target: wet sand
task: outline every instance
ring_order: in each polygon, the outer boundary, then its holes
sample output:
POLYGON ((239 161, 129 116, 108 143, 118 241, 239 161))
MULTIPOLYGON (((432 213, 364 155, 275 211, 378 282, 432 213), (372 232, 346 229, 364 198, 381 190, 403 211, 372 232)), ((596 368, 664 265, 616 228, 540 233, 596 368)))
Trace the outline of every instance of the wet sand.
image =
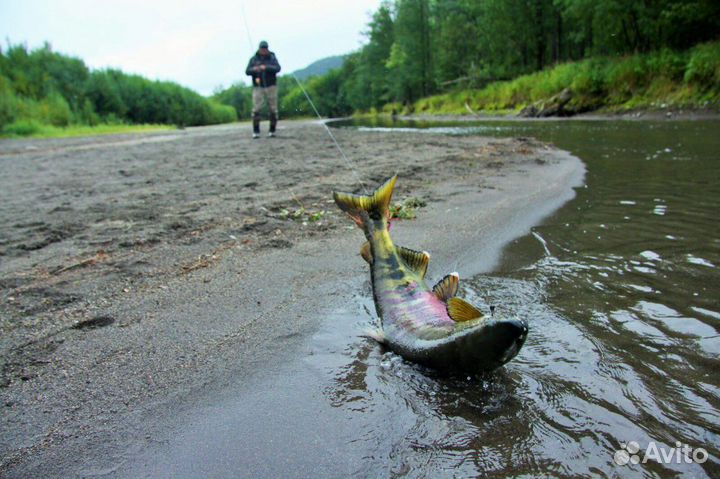
MULTIPOLYGON (((0 142, 0 202, 1 400, 0 472, 11 477, 158 473, 143 451, 172 446, 172 431, 193 429, 185 422, 198 423, 198 411, 256 384, 254 395, 276 398, 268 404, 282 406, 277 380, 293 373, 281 367, 309 354, 308 341, 356 296, 366 294, 367 269, 357 254, 363 236, 332 204, 331 190, 360 191, 360 187, 322 128, 316 122, 283 122, 277 139, 250 140, 247 124, 148 134, 59 140, 0 142)), ((475 137, 341 130, 335 135, 370 188, 395 172, 400 178, 395 198, 419 197, 428 203, 415 220, 397 222, 393 234, 399 244, 428 250, 433 255, 428 276, 434 280, 455 269, 464 277, 492 269, 502 247, 570 198, 584 171, 579 160, 530 139, 501 140, 475 137)), ((276 464, 272 471, 293 471, 293 462, 276 464)), ((292 418, 309 413, 300 407, 290 407, 292 418)), ((358 320, 371 322, 373 310, 358 320)))

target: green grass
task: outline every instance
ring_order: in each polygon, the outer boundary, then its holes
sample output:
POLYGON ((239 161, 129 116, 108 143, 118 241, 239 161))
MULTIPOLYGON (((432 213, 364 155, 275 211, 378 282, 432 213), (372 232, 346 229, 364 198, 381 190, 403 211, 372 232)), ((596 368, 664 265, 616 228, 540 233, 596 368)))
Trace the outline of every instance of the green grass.
POLYGON ((19 120, 7 125, 6 125, 0 133, 0 138, 17 138, 21 137, 32 138, 57 138, 87 136, 132 133, 141 133, 161 131, 167 131, 176 129, 175 125, 155 125, 151 124, 139 125, 113 124, 101 124, 93 126, 83 125, 72 125, 65 127, 60 127, 44 124, 31 120, 19 120))
POLYGON ((302 222, 309 222, 313 223, 322 220, 327 212, 324 210, 307 210, 302 206, 292 211, 284 208, 280 210, 279 214, 278 216, 282 219, 291 219, 295 221, 302 222))
POLYGON ((409 220, 417 218, 417 209, 424 207, 428 204, 424 200, 415 197, 411 197, 402 202, 398 202, 390 206, 390 217, 393 219, 400 219, 409 220))
POLYGON ((503 115, 516 113, 525 106, 548 99, 567 88, 573 89, 574 96, 569 105, 575 112, 671 108, 720 108, 720 41, 697 45, 688 51, 680 52, 664 50, 653 53, 620 57, 602 57, 562 64, 508 81, 492 83, 482 89, 454 91, 421 99, 411 105, 387 104, 377 113, 418 114, 467 114, 469 109, 480 114, 503 115))

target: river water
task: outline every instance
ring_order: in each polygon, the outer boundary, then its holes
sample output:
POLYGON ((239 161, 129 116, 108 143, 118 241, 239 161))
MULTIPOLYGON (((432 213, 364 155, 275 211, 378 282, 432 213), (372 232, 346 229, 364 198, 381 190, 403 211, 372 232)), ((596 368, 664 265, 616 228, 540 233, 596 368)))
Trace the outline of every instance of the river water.
MULTIPOLYGON (((459 135, 530 136, 552 143, 582 159, 587 166, 586 186, 578 190, 576 198, 506 249, 498 271, 463 282, 466 296, 478 303, 495 304, 531 320, 531 333, 521 354, 492 380, 449 383, 410 373, 417 392, 429 401, 405 401, 425 414, 398 449, 407 470, 511 474, 662 476, 680 472, 698 476, 720 475, 720 225, 720 121, 587 121, 495 122, 355 124, 359 128, 407 127, 409 135, 440 131, 459 135), (676 451, 677 444, 707 451, 707 462, 689 465, 682 451, 676 451), (618 461, 639 459, 640 463, 619 465, 613 459, 622 446, 618 461)), ((367 393, 348 382, 348 387, 361 397, 367 393)), ((693 451, 701 462, 703 451, 693 451)))
POLYGON ((720 122, 667 121, 495 121, 467 123, 344 123, 353 128, 406 128, 409 135, 440 131, 450 135, 532 136, 571 152, 587 164, 586 182, 575 198, 525 236, 507 246, 497 271, 461 281, 461 295, 485 309, 491 304, 530 322, 530 334, 518 357, 490 376, 446 378, 407 362, 357 335, 375 315, 368 283, 345 310, 336 311, 313 338, 310 353, 295 363, 277 365, 277 370, 197 415, 197 420, 179 430, 171 450, 149 452, 147 462, 128 476, 177 477, 221 477, 229 471, 255 477, 477 477, 564 477, 718 477, 720 473, 720 227, 720 122), (677 445, 693 456, 701 463, 691 463, 677 445), (203 455, 202 464, 191 458, 203 455))

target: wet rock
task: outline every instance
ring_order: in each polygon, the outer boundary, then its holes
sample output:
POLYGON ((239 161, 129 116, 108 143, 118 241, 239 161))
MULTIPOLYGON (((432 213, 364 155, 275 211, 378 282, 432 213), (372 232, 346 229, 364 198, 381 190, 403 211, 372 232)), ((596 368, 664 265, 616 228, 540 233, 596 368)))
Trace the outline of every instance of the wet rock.
POLYGON ((80 330, 84 330, 95 329, 108 326, 115 322, 115 318, 108 316, 97 316, 92 318, 80 321, 73 325, 72 329, 80 330))

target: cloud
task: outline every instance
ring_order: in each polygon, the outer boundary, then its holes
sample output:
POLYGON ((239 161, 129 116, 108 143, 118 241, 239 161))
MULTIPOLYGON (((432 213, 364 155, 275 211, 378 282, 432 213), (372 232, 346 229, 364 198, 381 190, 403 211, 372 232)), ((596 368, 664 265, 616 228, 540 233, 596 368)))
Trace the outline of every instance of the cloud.
POLYGON ((108 0, 100 2, 87 0, 26 0, 22 2, 1 1, 3 14, 0 18, 0 31, 14 42, 27 41, 32 48, 49 40, 55 50, 80 57, 93 68, 114 67, 154 79, 172 80, 195 89, 204 94, 210 94, 215 87, 245 80, 244 70, 248 59, 261 39, 266 39, 277 54, 285 72, 293 71, 326 56, 347 53, 359 47, 363 31, 369 19, 368 13, 376 9, 381 0, 357 0, 350 2, 331 0, 301 1, 273 0, 249 1, 242 3, 236 0, 205 0, 201 2, 185 0, 108 0))
POLYGON ((217 32, 209 25, 200 25, 187 30, 172 32, 150 42, 145 42, 135 49, 119 48, 112 52, 102 56, 100 61, 106 66, 120 66, 125 70, 133 72, 142 72, 156 78, 169 79, 191 76, 196 72, 209 46, 217 36, 217 32))

